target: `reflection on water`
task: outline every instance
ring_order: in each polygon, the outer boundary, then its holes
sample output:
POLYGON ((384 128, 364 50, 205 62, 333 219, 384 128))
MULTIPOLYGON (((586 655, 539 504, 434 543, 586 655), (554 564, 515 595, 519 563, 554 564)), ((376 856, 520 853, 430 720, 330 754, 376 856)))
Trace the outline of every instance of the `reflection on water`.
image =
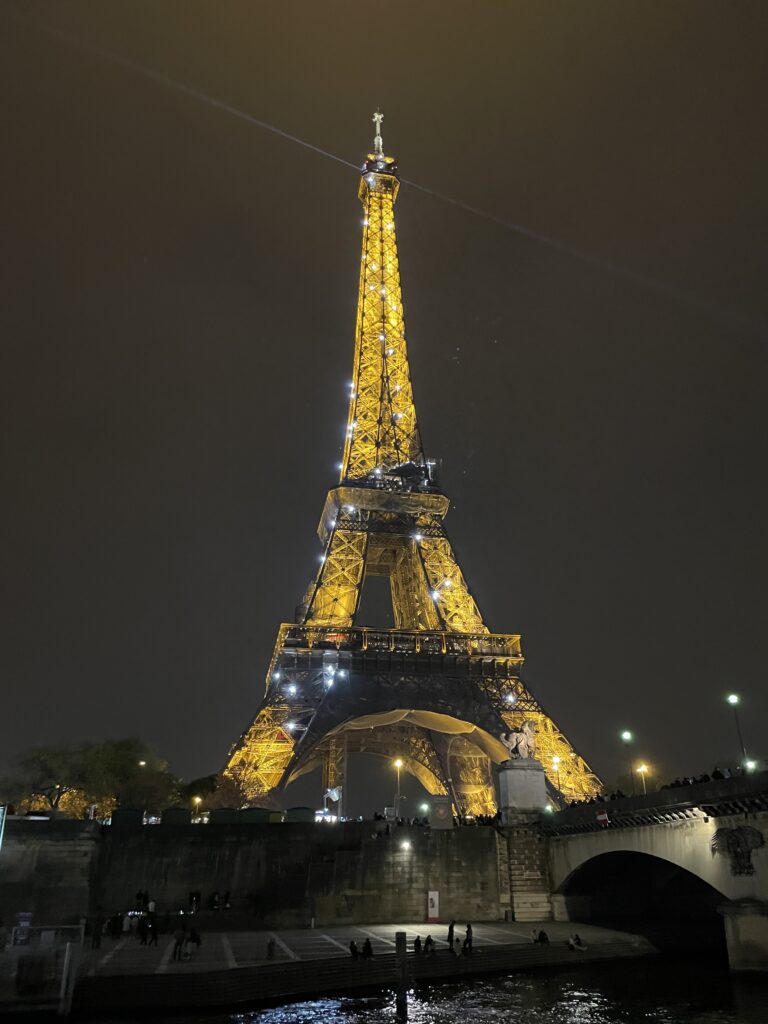
MULTIPOLYGON (((497 1021, 506 1024, 768 1024, 768 981, 754 979, 734 980, 718 965, 645 961, 634 963, 623 962, 548 973, 513 974, 505 977, 454 986, 425 986, 410 997, 410 1024, 484 1024, 497 1021)), ((335 998, 206 1019, 207 1024, 385 1024, 395 1023, 393 1000, 380 998, 335 998)))

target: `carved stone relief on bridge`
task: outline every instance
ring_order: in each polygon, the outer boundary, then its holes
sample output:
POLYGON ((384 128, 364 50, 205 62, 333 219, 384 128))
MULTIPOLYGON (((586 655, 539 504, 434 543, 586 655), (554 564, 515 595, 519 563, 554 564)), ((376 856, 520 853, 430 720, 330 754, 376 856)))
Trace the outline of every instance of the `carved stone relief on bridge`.
POLYGON ((713 856, 719 854, 730 858, 731 875, 751 875, 755 873, 755 868, 752 862, 752 852, 765 846, 765 840, 761 830, 751 826, 740 826, 733 828, 722 827, 717 829, 711 840, 711 851, 713 856))

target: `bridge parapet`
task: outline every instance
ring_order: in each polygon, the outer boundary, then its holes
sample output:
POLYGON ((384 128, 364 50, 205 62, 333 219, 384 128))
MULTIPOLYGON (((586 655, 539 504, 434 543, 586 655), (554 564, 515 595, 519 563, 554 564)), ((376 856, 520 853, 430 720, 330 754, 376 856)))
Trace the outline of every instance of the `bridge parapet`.
POLYGON ((768 810, 768 771, 756 774, 662 790, 644 795, 615 800, 577 805, 546 816, 542 822, 546 835, 561 836, 665 823, 688 818, 715 818, 768 810))

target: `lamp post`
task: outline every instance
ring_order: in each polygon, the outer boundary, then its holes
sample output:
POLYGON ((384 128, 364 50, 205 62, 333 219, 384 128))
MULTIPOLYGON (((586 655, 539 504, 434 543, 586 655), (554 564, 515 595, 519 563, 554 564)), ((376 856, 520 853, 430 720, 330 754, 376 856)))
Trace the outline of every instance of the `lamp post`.
MULTIPOLYGON (((634 737, 632 731, 624 729, 620 734, 621 741, 627 746, 627 753, 630 744, 633 742, 634 737)), ((633 794, 634 796, 636 792, 634 774, 631 756, 629 759, 629 768, 633 794)))
POLYGON ((647 791, 646 786, 646 775, 648 771, 647 765, 641 764, 636 770, 638 774, 640 774, 642 780, 643 790, 643 795, 646 795, 647 791))
POLYGON ((192 798, 194 806, 194 813, 199 817, 200 805, 202 801, 202 797, 196 796, 192 798))
POLYGON ((401 799, 400 782, 400 771, 403 766, 403 762, 401 758, 397 758, 394 762, 394 766, 397 772, 397 786, 395 804, 395 815, 396 821, 400 816, 400 803, 401 799))
POLYGON ((748 759, 741 729, 738 711, 738 707, 740 703, 740 698, 738 694, 731 693, 726 696, 727 703, 732 707, 734 715, 734 720, 739 744, 742 756, 742 763, 745 765, 748 759))

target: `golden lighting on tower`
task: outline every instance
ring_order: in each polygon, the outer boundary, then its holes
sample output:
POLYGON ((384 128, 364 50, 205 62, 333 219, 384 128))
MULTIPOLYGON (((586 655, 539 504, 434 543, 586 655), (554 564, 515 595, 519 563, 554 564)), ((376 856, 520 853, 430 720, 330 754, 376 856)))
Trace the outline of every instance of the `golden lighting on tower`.
POLYGON ((281 625, 268 674, 266 695, 253 723, 234 746, 225 772, 247 802, 264 802, 289 781, 320 764, 325 789, 343 785, 348 754, 365 751, 390 759, 393 748, 403 752, 393 764, 414 775, 432 795, 450 793, 458 814, 494 813, 496 804, 491 764, 507 756, 498 734, 533 720, 537 731, 537 754, 550 780, 567 799, 580 799, 595 794, 600 783, 518 677, 523 660, 518 635, 491 634, 469 589, 443 525, 450 501, 437 487, 419 433, 408 361, 394 209, 399 187, 396 160, 385 153, 381 132, 382 115, 376 112, 374 146, 363 166, 358 196, 363 205, 362 243, 352 379, 339 483, 328 494, 317 532, 324 549, 293 623, 281 625), (395 630, 369 628, 356 624, 365 577, 383 576, 389 579, 395 630), (373 713, 377 693, 391 694, 386 710, 373 713), (350 702, 341 718, 338 711, 340 690, 350 702))

